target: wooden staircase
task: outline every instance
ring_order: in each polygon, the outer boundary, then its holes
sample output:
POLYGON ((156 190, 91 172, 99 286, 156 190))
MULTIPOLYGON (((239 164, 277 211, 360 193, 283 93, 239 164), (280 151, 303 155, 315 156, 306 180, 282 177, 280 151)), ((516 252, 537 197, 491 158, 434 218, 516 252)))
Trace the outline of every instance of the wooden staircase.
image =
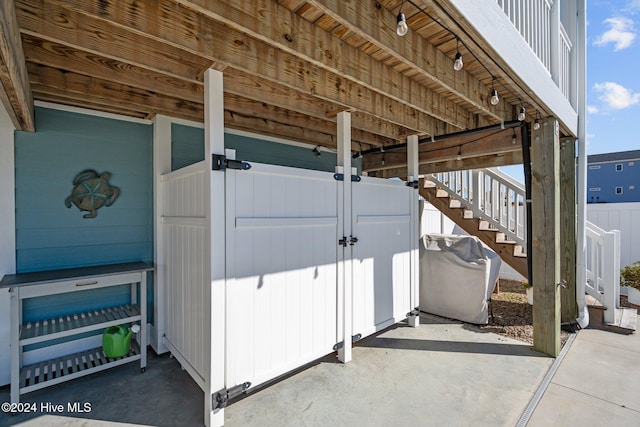
MULTIPOLYGON (((460 171, 434 174, 420 180, 419 189, 420 195, 469 234, 477 237, 494 251, 500 255, 501 259, 525 277, 528 277, 526 246, 526 224, 524 208, 525 191, 523 186, 501 172, 491 169, 473 171, 460 171)), ((636 329, 637 313, 635 309, 621 308, 619 298, 619 231, 605 231, 587 221, 586 225, 587 243, 589 256, 586 261, 587 279, 585 289, 592 327, 598 327, 620 333, 633 333, 636 329)))
POLYGON ((485 220, 479 218, 475 218, 472 211, 464 207, 458 200, 452 199, 446 191, 438 188, 436 184, 428 180, 421 179, 420 183, 419 192, 422 197, 442 212, 470 235, 476 236, 496 253, 500 255, 501 259, 525 277, 528 277, 527 264, 527 257, 524 249, 517 243, 506 238, 505 234, 493 227, 485 220))

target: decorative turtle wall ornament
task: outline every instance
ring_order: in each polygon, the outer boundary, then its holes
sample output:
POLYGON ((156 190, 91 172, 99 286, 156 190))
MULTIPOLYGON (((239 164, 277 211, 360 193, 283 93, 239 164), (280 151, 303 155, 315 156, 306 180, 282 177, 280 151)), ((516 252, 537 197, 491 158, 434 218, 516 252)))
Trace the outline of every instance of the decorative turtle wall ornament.
POLYGON ((70 196, 65 199, 65 205, 68 209, 72 203, 77 206, 80 211, 90 212, 82 217, 87 218, 95 218, 97 214, 97 210, 103 206, 109 206, 113 204, 119 195, 120 191, 118 187, 113 186, 108 183, 111 176, 110 172, 104 172, 100 175, 94 170, 89 169, 81 172, 75 177, 73 181, 74 187, 70 196))

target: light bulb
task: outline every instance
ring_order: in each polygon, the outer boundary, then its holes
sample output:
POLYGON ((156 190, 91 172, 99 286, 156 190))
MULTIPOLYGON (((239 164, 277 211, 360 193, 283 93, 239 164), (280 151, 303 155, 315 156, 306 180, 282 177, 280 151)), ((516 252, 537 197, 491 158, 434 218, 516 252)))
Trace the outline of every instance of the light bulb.
POLYGON ((533 129, 535 130, 539 130, 541 125, 540 126, 540 122, 538 118, 537 117, 534 121, 533 129))
POLYGON ((460 161, 461 159, 461 155, 459 152, 456 157, 456 160, 460 161))
POLYGON ((520 121, 524 121, 526 117, 526 113, 525 108, 526 107, 522 106, 518 115, 517 118, 520 121))
POLYGON ((397 17, 397 26, 396 31, 398 36, 403 36, 407 34, 408 30, 408 26, 406 21, 406 17, 404 13, 400 12, 397 17))
POLYGON ((457 52, 455 58, 454 65, 453 67, 455 71, 460 71, 463 67, 463 63, 462 56, 460 52, 457 52))
POLYGON ((495 106, 496 105, 499 103, 499 99, 497 90, 496 89, 492 89, 491 94, 490 103, 495 106))
POLYGON ((516 144, 517 142, 517 138, 515 134, 512 137, 512 144, 516 144))

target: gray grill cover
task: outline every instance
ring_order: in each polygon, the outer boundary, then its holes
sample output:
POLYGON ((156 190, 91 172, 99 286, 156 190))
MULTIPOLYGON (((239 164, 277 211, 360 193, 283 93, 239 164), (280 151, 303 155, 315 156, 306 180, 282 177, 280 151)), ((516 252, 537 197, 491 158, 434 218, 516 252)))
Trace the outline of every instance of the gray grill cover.
POLYGON ((488 324, 488 301, 495 287, 502 261, 496 253, 482 245, 478 238, 470 236, 427 234, 421 237, 420 254, 420 309, 426 312, 475 324, 488 324))

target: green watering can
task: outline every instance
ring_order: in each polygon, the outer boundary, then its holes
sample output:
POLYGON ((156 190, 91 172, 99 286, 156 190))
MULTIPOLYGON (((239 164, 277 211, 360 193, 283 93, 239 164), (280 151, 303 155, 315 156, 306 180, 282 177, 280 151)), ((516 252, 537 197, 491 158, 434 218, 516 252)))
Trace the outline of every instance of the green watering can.
POLYGON ((114 358, 120 357, 125 355, 129 352, 130 346, 131 335, 140 331, 140 325, 133 325, 130 329, 120 325, 117 326, 112 326, 105 329, 102 340, 102 345, 104 353, 107 357, 114 358))

